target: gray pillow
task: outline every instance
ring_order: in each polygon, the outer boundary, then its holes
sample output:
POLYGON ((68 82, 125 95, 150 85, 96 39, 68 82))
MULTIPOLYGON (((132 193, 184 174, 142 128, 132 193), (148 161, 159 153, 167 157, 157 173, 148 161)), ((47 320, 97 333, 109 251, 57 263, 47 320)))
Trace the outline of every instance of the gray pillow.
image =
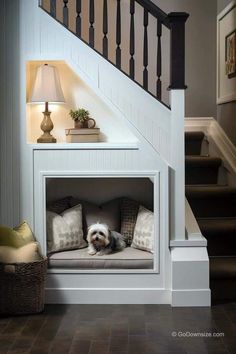
POLYGON ((50 211, 47 211, 47 249, 48 253, 66 250, 83 248, 87 246, 87 242, 83 239, 82 216, 82 207, 80 204, 76 206, 65 211, 60 215, 50 211))
MULTIPOLYGON (((87 228, 91 225, 97 222, 103 223, 107 224, 110 230, 120 232, 120 207, 121 199, 117 198, 105 203, 100 206, 90 202, 84 201, 80 201, 83 207, 84 231, 87 232, 87 228)), ((78 199, 73 198, 71 204, 72 205, 78 203, 78 199)))
MULTIPOLYGON (((57 214, 59 214, 63 213, 63 212, 71 207, 71 202, 72 198, 71 196, 67 196, 67 197, 51 202, 47 205, 47 210, 48 210, 57 214)), ((79 204, 78 202, 77 204, 79 204)))

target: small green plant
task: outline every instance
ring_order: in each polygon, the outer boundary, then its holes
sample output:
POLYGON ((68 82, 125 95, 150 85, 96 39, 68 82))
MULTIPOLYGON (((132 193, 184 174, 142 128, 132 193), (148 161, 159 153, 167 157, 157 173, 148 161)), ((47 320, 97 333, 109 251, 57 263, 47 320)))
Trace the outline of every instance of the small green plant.
POLYGON ((69 114, 74 121, 78 121, 82 123, 83 123, 89 120, 90 119, 90 115, 89 111, 82 108, 77 109, 79 110, 70 110, 69 114))

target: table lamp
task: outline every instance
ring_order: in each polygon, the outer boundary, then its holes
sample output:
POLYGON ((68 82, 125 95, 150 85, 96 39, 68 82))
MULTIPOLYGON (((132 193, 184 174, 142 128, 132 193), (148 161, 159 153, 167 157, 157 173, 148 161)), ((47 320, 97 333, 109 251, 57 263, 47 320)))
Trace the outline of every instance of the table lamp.
POLYGON ((59 76, 55 67, 47 64, 45 64, 38 67, 35 81, 32 93, 30 100, 31 103, 45 103, 45 111, 41 113, 43 113, 44 117, 40 126, 43 133, 37 140, 37 143, 56 143, 57 140, 50 133, 54 126, 50 116, 51 114, 48 108, 48 103, 64 103, 65 101, 60 82, 59 76))

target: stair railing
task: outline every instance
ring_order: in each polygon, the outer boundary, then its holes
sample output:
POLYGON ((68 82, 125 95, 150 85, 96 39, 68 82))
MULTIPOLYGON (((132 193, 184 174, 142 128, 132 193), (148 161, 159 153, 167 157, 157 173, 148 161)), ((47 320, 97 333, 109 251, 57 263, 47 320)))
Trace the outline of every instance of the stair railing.
POLYGON ((162 64, 163 60, 162 55, 162 38, 163 26, 167 28, 170 32, 170 81, 168 89, 185 89, 185 23, 189 15, 183 12, 174 12, 167 14, 158 7, 150 0, 130 0, 129 7, 129 15, 130 19, 129 30, 129 69, 125 71, 122 66, 122 15, 121 6, 122 0, 99 0, 99 5, 102 4, 102 50, 98 50, 95 42, 96 20, 96 4, 94 0, 87 0, 89 27, 88 31, 89 35, 87 41, 83 35, 83 21, 85 21, 83 14, 83 0, 65 0, 61 1, 55 0, 41 0, 38 5, 53 17, 100 54, 128 76, 145 90, 151 94, 164 104, 162 97, 162 64), (156 88, 154 93, 150 88, 149 81, 149 76, 154 74, 149 72, 149 58, 150 48, 148 28, 150 15, 154 17, 156 22, 156 44, 157 49, 156 64, 156 88), (142 66, 138 68, 136 59, 135 44, 136 10, 137 4, 142 7, 143 15, 143 24, 136 24, 143 27, 143 51, 142 66), (110 2, 116 2, 116 20, 113 29, 110 29, 108 25, 110 2), (109 31, 115 30, 115 51, 114 56, 115 60, 110 59, 109 52, 109 31), (69 28, 69 18, 74 16, 75 24, 74 28, 69 28), (136 79, 137 72, 142 70, 142 83, 136 79), (58 20, 58 11, 62 12, 62 19, 58 20), (60 6, 64 7, 59 10, 60 6))

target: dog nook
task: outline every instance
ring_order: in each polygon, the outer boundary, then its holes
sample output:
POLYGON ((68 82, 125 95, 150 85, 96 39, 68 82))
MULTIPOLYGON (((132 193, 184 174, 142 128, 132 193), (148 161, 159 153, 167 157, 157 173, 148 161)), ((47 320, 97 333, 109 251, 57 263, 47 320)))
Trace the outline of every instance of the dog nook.
MULTIPOLYGON (((154 231, 153 196, 154 185, 149 178, 139 177, 87 178, 74 176, 74 178, 46 178, 46 230, 47 240, 46 245, 49 258, 49 269, 58 270, 63 269, 77 271, 84 269, 106 269, 121 270, 142 269, 149 270, 157 269, 158 264, 158 229, 157 224, 154 231), (124 246, 120 250, 116 244, 110 249, 113 238, 109 239, 109 244, 105 246, 106 253, 102 255, 102 250, 95 254, 91 255, 86 240, 87 228, 97 222, 106 224, 110 230, 122 234, 125 242, 124 246), (154 253, 154 234, 157 247, 154 253)), ((92 228, 97 230, 96 235, 107 233, 102 224, 92 228)))

